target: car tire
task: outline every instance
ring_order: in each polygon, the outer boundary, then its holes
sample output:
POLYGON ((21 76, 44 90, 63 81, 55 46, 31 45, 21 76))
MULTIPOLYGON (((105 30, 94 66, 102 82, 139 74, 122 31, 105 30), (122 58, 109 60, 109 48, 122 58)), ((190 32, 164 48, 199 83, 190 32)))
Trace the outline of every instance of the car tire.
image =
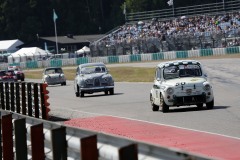
POLYGON ((150 102, 152 107, 152 111, 158 111, 159 110, 159 106, 158 106, 154 104, 152 94, 150 94, 150 102))
POLYGON ((108 91, 104 91, 105 95, 108 95, 108 91))
POLYGON ((109 90, 110 94, 110 95, 114 95, 114 88, 112 88, 109 90))
POLYGON ((210 102, 206 103, 207 110, 208 109, 213 109, 214 105, 214 99, 210 102))
POLYGON ((199 109, 203 108, 203 103, 199 103, 198 105, 197 103, 197 108, 199 109))
POLYGON ((80 97, 84 97, 84 92, 82 91, 80 91, 80 97))
POLYGON ((76 97, 79 97, 80 96, 79 91, 79 87, 77 85, 77 91, 75 93, 76 97))
POLYGON ((169 111, 169 106, 167 105, 166 104, 163 97, 162 98, 162 94, 160 94, 160 107, 162 108, 162 112, 165 113, 169 111))

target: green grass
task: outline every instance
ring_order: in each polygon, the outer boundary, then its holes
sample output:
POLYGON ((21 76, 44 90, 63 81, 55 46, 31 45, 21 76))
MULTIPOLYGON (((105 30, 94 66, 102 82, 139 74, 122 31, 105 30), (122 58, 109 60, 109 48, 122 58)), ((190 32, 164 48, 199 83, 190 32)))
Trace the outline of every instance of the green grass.
MULTIPOLYGON (((113 77, 116 83, 117 82, 153 82, 154 78, 155 68, 134 67, 133 67, 108 67, 108 68, 110 71, 110 73, 113 77)), ((42 71, 36 70, 30 70, 25 72, 25 77, 31 79, 41 79, 42 77, 42 71)), ((65 69, 63 66, 63 69, 65 76, 67 79, 68 80, 74 80, 76 69, 65 69)))

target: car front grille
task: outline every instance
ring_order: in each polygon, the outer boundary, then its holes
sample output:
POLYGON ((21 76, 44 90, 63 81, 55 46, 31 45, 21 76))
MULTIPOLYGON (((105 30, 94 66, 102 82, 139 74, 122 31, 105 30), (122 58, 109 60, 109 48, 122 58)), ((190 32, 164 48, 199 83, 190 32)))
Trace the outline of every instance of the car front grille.
POLYGON ((94 78, 94 86, 100 86, 100 79, 96 78, 95 80, 94 78))
POLYGON ((182 105, 187 104, 191 105, 189 104, 205 103, 206 101, 206 96, 204 95, 196 95, 192 96, 188 96, 178 97, 174 97, 174 103, 177 105, 182 105))

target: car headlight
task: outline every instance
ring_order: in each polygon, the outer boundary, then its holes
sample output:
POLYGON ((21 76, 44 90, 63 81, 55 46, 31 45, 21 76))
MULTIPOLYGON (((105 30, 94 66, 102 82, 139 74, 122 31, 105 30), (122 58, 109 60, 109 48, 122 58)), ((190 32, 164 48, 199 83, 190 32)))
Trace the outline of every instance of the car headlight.
POLYGON ((169 88, 166 90, 167 94, 173 94, 174 93, 174 89, 170 87, 171 88, 169 88))
POLYGON ((85 80, 86 83, 90 83, 90 80, 88 79, 85 80))
POLYGON ((108 82, 109 80, 110 79, 106 77, 104 78, 103 79, 104 82, 108 82))
POLYGON ((203 89, 206 91, 208 91, 212 88, 211 87, 209 84, 205 84, 207 85, 204 85, 203 89))

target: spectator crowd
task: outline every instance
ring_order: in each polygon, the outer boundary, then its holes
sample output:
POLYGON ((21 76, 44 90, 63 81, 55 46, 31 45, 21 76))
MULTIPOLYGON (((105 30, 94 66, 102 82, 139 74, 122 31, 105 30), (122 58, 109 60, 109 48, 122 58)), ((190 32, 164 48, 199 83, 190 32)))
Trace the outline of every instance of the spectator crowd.
MULTIPOLYGON (((173 18, 175 19, 161 21, 161 20, 154 19, 147 21, 140 21, 133 24, 126 24, 120 27, 117 31, 113 32, 100 41, 113 45, 117 43, 126 42, 130 42, 137 39, 141 38, 145 39, 152 38, 157 38, 160 40, 164 41, 166 37, 174 36, 179 35, 189 35, 193 36, 198 37, 202 35, 209 36, 214 33, 224 33, 229 37, 234 36, 240 34, 239 25, 240 27, 240 12, 236 12, 232 13, 227 13, 219 15, 208 15, 194 16, 190 17, 184 16, 177 18, 173 18)), ((239 45, 239 40, 234 40, 235 45, 239 45)))

